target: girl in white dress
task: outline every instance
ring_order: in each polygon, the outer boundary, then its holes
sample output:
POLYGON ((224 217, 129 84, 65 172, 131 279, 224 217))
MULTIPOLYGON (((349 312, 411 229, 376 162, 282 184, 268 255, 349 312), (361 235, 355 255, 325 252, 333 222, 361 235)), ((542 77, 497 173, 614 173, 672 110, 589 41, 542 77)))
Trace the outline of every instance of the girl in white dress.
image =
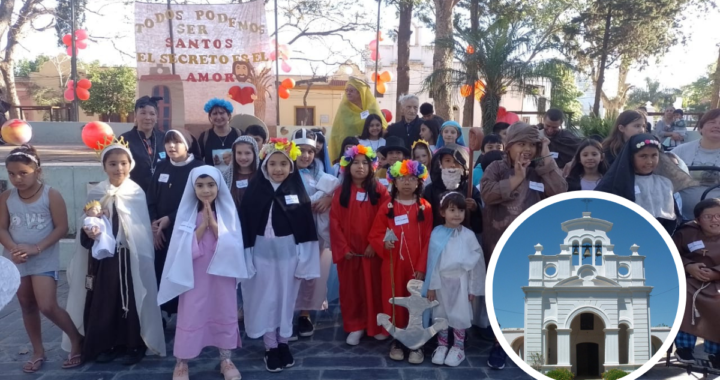
POLYGON ((458 366, 465 358, 464 348, 465 330, 472 326, 473 315, 471 303, 476 296, 484 296, 485 268, 483 252, 473 231, 463 226, 466 209, 465 196, 457 192, 446 192, 440 200, 441 215, 445 218, 445 224, 437 226, 432 232, 428 254, 427 274, 423 291, 430 301, 438 300, 440 304, 433 311, 433 318, 446 318, 454 334, 454 345, 448 350, 448 329, 438 332, 438 346, 433 354, 432 362, 437 365, 458 366))

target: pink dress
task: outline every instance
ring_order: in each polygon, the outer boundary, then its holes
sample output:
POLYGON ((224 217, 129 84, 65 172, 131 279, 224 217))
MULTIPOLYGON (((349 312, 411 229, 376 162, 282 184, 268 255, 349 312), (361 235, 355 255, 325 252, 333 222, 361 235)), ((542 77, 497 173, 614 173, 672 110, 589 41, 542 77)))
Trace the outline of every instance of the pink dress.
MULTIPOLYGON (((199 243, 194 234, 192 251, 193 261, 194 288, 180 295, 175 339, 174 344, 174 356, 180 359, 191 359, 197 357, 204 347, 213 346, 222 349, 233 349, 241 347, 241 342, 237 317, 236 279, 211 275, 207 271, 215 251, 217 240, 208 227, 199 243)), ((202 214, 198 213, 196 225, 200 225, 202 221, 202 214)))

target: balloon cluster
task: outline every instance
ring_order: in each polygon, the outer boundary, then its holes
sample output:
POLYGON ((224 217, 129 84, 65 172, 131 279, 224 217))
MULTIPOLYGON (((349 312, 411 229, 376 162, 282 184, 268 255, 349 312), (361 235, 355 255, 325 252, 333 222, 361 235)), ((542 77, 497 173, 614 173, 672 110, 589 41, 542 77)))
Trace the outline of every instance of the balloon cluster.
MULTIPOLYGON (((485 93, 485 84, 480 80, 475 81, 475 98, 478 102, 485 93)), ((460 91, 461 96, 465 98, 469 96, 472 92, 472 87, 466 83, 465 85, 461 86, 460 91)))
POLYGON ((392 81, 392 75, 389 71, 385 71, 379 75, 375 72, 373 73, 371 78, 372 82, 377 82, 377 92, 381 94, 385 94, 386 90, 386 86, 385 83, 392 81))
POLYGON ((380 58, 379 53, 377 50, 377 47, 378 41, 383 41, 382 35, 382 31, 378 31, 377 39, 371 41, 368 45, 368 47, 371 53, 371 57, 370 57, 372 61, 375 61, 380 58))
MULTIPOLYGON (((289 63, 290 55, 290 50, 287 44, 278 44, 278 53, 281 61, 281 68, 285 73, 289 73, 292 69, 289 63)), ((275 61, 277 57, 274 48, 275 44, 275 40, 272 40, 270 46, 271 44, 272 49, 269 54, 270 61, 275 61)))
MULTIPOLYGON (((92 84, 90 80, 84 78, 79 80, 77 84, 77 96, 79 100, 84 101, 88 100, 90 96, 89 89, 91 88, 92 84)), ((64 93, 64 98, 68 101, 73 101, 75 97, 74 84, 74 80, 69 80, 67 83, 67 88, 64 93)))
POLYGON ((69 56, 77 55, 78 51, 87 48, 87 40, 88 36, 87 31, 80 29, 75 31, 75 46, 76 48, 74 52, 72 50, 72 45, 73 35, 69 34, 64 35, 62 39, 63 42, 67 47, 66 51, 69 56))
POLYGON ((283 80, 279 86, 279 97, 283 99, 288 99, 290 95, 289 90, 294 88, 295 86, 295 80, 291 78, 287 78, 283 80))

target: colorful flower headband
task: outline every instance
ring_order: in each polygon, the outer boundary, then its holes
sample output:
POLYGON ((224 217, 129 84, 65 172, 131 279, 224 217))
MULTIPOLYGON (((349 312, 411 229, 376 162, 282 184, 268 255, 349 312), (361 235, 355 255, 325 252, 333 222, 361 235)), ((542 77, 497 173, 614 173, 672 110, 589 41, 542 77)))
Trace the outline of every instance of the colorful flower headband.
POLYGON ((657 140, 651 139, 647 139, 645 140, 640 142, 636 144, 636 148, 639 149, 647 145, 654 145, 658 147, 659 149, 660 144, 657 140))
POLYGON ((214 107, 218 106, 223 108, 229 113, 227 114, 232 114, 234 108, 230 102, 224 99, 217 98, 213 98, 206 103, 204 107, 204 111, 207 113, 211 113, 210 112, 214 107))
POLYGON ((261 160, 263 160, 270 155, 276 152, 280 152, 288 156, 291 161, 295 161, 301 154, 300 150, 294 142, 290 142, 287 138, 271 138, 268 144, 264 145, 258 155, 261 160))
POLYGON ((344 155, 340 161, 340 173, 344 172, 345 168, 351 164, 354 159, 358 154, 366 156, 370 163, 373 167, 373 169, 377 169, 378 163, 377 155, 376 154, 371 147, 367 147, 363 145, 357 145, 351 147, 347 149, 344 155))
POLYGON ((411 151, 413 151, 417 145, 424 145, 430 150, 430 143, 422 139, 421 139, 414 142, 411 147, 411 151))
POLYGON ((387 171, 387 180, 391 182, 395 181, 398 177, 414 176, 424 181, 428 176, 428 172, 426 166, 417 161, 407 160, 401 161, 403 162, 398 161, 391 167, 387 171))

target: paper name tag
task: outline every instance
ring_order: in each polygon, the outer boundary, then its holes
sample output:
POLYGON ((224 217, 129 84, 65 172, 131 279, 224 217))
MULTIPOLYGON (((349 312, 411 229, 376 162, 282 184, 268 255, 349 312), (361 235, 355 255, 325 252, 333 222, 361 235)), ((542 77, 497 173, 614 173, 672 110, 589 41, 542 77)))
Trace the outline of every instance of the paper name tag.
POLYGON ((165 159, 166 157, 166 152, 161 152, 160 151, 159 156, 161 159, 165 159))
POLYGON ((705 247, 703 241, 699 240, 701 241, 696 241, 689 244, 688 243, 688 248, 690 252, 693 252, 700 249, 704 249, 705 247))
POLYGON ((167 183, 169 179, 169 174, 160 174, 158 181, 163 183, 167 183))
POLYGON ((379 182, 383 185, 387 187, 388 185, 389 187, 389 183, 387 179, 383 178, 378 180, 380 181, 379 182))
POLYGON ((394 217, 394 221, 396 226, 404 225, 409 223, 408 215, 402 215, 394 217))
POLYGON ((370 114, 368 110, 364 110, 366 111, 362 111, 360 115, 361 119, 366 119, 369 115, 370 114))
POLYGON ((179 229, 182 231, 192 233, 195 231, 196 225, 192 223, 188 222, 184 222, 180 224, 179 229))
POLYGON ((297 195, 287 195, 286 194, 285 199, 286 204, 290 205, 291 204, 299 204, 299 200, 297 195))
POLYGON ((541 192, 544 192, 544 185, 543 183, 530 181, 529 184, 530 189, 533 190, 541 192))
POLYGON ((356 200, 362 202, 367 201, 367 193, 363 192, 357 192, 356 195, 356 200))
POLYGON ((240 180, 236 181, 236 187, 239 188, 244 188, 248 187, 248 180, 246 179, 244 180, 240 180))
POLYGON ((635 185, 634 190, 636 195, 637 194, 641 194, 641 190, 640 190, 639 186, 635 185))
POLYGON ((551 157, 554 159, 558 159, 559 157, 559 153, 557 152, 550 152, 551 157))

